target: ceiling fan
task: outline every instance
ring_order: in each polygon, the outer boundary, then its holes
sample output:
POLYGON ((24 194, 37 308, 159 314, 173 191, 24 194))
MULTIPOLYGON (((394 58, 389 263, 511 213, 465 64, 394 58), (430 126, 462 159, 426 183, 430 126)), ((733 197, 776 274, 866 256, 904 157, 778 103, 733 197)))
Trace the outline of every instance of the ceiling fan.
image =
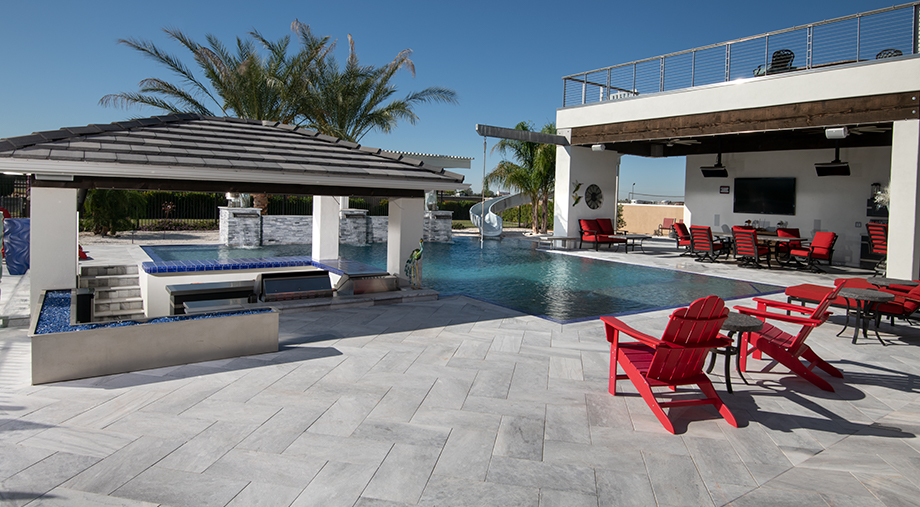
POLYGON ((893 129, 890 127, 880 127, 876 125, 868 125, 864 126, 860 126, 854 127, 848 129, 849 133, 856 135, 860 135, 868 133, 882 133, 887 132, 893 129))
POLYGON ((677 144, 687 146, 692 145, 701 144, 701 142, 694 139, 668 139, 665 143, 669 148, 677 144))

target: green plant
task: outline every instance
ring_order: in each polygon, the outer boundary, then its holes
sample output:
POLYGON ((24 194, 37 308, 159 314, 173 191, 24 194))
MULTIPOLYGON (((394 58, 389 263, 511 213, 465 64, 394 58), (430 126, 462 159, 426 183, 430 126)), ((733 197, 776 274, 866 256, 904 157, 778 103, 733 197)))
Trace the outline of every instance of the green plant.
POLYGON ((617 230, 621 230, 625 228, 627 224, 623 216, 623 204, 617 204, 617 209, 616 226, 617 230))
POLYGON ((137 211, 145 205, 145 199, 143 195, 134 191, 93 189, 88 192, 84 207, 88 228, 98 235, 116 235, 118 231, 134 229, 133 219, 137 219, 137 211))

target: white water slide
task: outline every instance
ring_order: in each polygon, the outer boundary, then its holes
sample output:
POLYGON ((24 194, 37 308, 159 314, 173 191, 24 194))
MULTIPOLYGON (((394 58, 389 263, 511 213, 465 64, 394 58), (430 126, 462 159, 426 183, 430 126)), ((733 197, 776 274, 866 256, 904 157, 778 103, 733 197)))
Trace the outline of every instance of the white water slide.
POLYGON ((470 215, 473 225, 478 227, 483 237, 495 237, 500 236, 502 232, 503 222, 500 213, 507 209, 517 207, 530 202, 530 198, 522 194, 516 194, 491 199, 475 204, 470 210, 470 215), (486 210, 483 216, 483 206, 486 210))

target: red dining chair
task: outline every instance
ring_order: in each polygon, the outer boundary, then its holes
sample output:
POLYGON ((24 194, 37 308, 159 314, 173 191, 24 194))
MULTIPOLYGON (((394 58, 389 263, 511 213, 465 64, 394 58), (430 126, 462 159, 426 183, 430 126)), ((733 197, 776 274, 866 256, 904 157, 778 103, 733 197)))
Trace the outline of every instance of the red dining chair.
POLYGON ((826 261, 828 266, 831 264, 834 246, 838 236, 832 232, 816 232, 814 237, 809 246, 800 248, 790 248, 789 254, 801 265, 800 260, 804 262, 803 267, 815 272, 824 272, 818 265, 819 260, 826 261))
POLYGON ((678 248, 684 247, 685 251, 679 255, 684 256, 692 253, 692 237, 685 223, 679 222, 673 225, 675 231, 677 235, 677 244, 678 248))
MULTIPOLYGON (((781 255, 786 259, 789 255, 789 251, 793 248, 802 249, 802 241, 793 241, 791 242, 777 242, 775 246, 775 253, 778 262, 781 255)), ((798 228, 777 228, 776 231, 778 237, 783 237, 796 238, 801 237, 800 232, 798 228)))
POLYGON ((673 434, 676 430, 663 408, 702 405, 713 405, 726 421, 734 427, 738 426, 736 420, 715 391, 710 380, 703 371, 703 364, 711 348, 728 346, 732 341, 719 335, 719 331, 729 312, 722 299, 716 296, 709 296, 695 301, 688 307, 674 310, 662 336, 658 339, 636 330, 614 317, 608 316, 600 317, 605 326, 606 336, 611 345, 609 388, 610 394, 616 396, 616 380, 629 379, 664 427, 673 434), (697 385, 703 394, 704 398, 659 401, 652 389, 656 387, 667 387, 672 390, 685 385, 697 385), (639 341, 636 342, 620 342, 621 333, 639 341), (617 373, 617 367, 623 368, 625 375, 617 373))
POLYGON ((804 342, 812 330, 825 322, 831 314, 827 310, 832 301, 836 299, 843 285, 838 285, 827 293, 818 305, 814 308, 760 298, 753 298, 758 305, 757 309, 738 306, 734 307, 738 312, 758 318, 765 322, 762 331, 747 333, 742 336, 740 355, 741 371, 747 371, 747 354, 753 354, 754 359, 759 359, 762 351, 794 373, 825 391, 834 391, 832 385, 812 371, 816 366, 834 377, 842 378, 843 374, 812 351, 804 342), (802 325, 801 329, 794 335, 766 321, 774 320, 791 325, 802 325), (786 315, 794 311, 805 316, 786 315), (769 309, 774 309, 785 313, 770 312, 769 309), (801 360, 809 361, 807 367, 801 360))
POLYGON ((883 223, 867 222, 866 226, 868 233, 871 253, 881 255, 881 257, 874 267, 876 275, 884 276, 886 272, 888 223, 883 223))
POLYGON ((731 247, 731 243, 713 239, 711 228, 707 226, 690 226, 690 232, 692 240, 692 248, 693 252, 697 257, 696 261, 701 262, 708 259, 713 263, 720 256, 724 254, 727 257, 730 253, 731 247))
POLYGON ((735 257, 740 257, 739 266, 746 266, 758 268, 762 267, 760 261, 761 257, 765 257, 767 268, 770 268, 770 251, 768 247, 758 244, 756 230, 744 227, 734 226, 732 232, 734 241, 735 257))

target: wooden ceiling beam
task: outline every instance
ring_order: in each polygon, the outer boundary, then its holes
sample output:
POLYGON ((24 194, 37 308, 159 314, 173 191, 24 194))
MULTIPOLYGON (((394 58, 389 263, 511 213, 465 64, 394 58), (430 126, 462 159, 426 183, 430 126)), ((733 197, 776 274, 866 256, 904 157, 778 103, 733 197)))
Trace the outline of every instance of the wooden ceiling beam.
POLYGON ((587 145, 628 141, 642 141, 722 135, 726 134, 788 130, 806 128, 873 123, 881 123, 907 119, 920 119, 920 92, 899 93, 839 99, 707 113, 579 127, 572 128, 572 145, 587 145))

